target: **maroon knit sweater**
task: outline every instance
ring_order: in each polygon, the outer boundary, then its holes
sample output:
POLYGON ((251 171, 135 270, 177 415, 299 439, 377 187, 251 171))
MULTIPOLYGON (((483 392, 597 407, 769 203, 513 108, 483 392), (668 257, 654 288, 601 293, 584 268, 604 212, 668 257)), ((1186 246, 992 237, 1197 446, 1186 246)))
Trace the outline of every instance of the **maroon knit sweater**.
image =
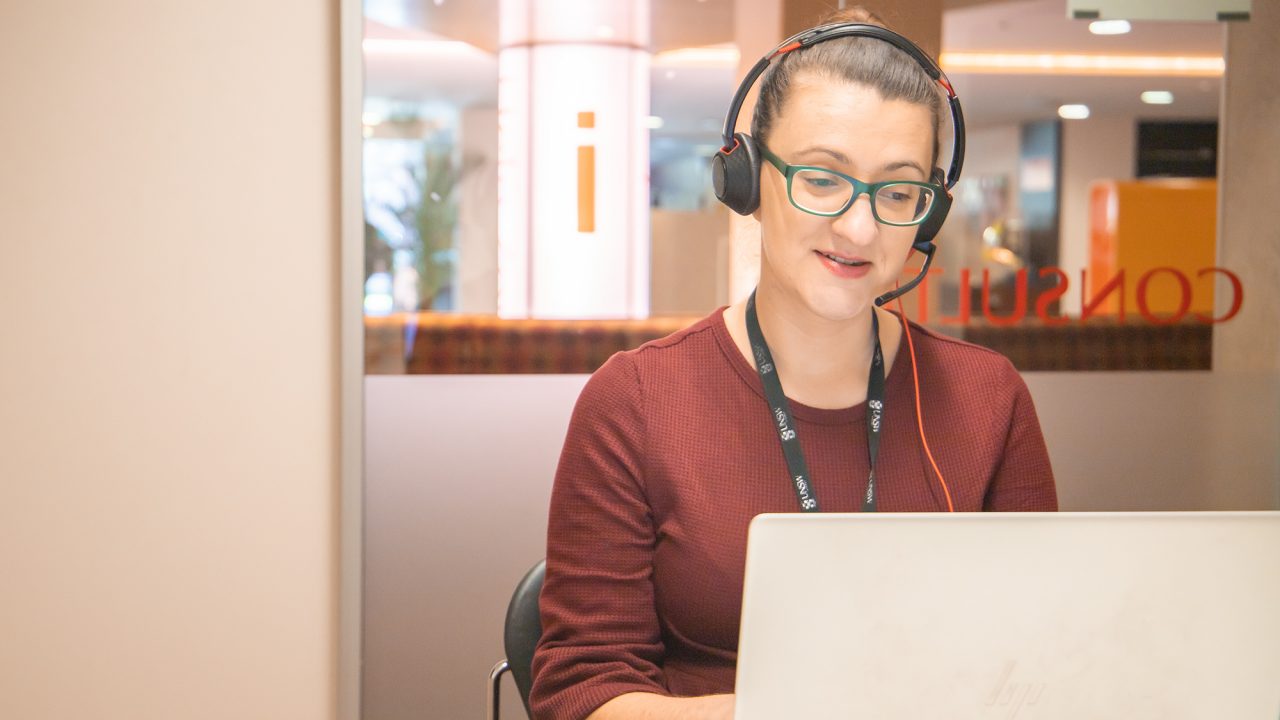
MULTIPOLYGON (((543 632, 533 663, 534 683, 531 698, 535 719, 581 719, 610 698, 632 691, 688 696, 733 692, 748 522, 758 513, 798 511, 798 504, 759 377, 731 340, 720 310, 683 331, 612 357, 587 383, 574 410, 554 483, 549 520, 546 582, 541 597, 543 632)), ((1057 507, 1053 476, 1032 400, 1018 372, 999 354, 912 326, 926 435, 958 510, 1049 511, 1057 507)), ((945 511, 944 495, 924 453, 917 429, 910 359, 904 339, 886 380, 885 414, 877 470, 877 499, 881 511, 945 511)), ((869 475, 864 407, 821 409, 790 403, 817 497, 825 511, 856 512, 869 475)))

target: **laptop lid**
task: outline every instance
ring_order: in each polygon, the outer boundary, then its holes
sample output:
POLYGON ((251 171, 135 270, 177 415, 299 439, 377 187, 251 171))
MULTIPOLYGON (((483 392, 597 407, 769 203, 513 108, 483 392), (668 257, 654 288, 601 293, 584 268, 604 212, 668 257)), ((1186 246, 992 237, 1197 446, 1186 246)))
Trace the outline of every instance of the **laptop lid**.
POLYGON ((736 720, 792 718, 1072 720, 1089 719, 1277 720, 1280 716, 1280 512, 1249 513, 1102 513, 812 514, 761 515, 752 522, 749 535, 736 687, 736 720))

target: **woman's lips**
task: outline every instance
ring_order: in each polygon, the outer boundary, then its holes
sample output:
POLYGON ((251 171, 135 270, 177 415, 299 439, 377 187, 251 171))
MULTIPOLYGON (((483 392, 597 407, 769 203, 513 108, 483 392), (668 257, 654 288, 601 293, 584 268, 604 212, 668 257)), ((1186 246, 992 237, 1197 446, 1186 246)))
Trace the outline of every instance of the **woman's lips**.
POLYGON ((814 251, 822 263, 834 274, 838 277, 848 279, 855 279, 863 277, 871 271, 871 263, 862 257, 849 257, 834 253, 819 251, 814 251))

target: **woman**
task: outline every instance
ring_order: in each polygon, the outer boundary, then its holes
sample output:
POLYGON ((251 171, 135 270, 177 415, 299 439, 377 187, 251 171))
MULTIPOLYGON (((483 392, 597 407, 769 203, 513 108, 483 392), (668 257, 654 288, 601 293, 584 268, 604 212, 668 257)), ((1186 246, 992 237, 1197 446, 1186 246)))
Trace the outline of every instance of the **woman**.
MULTIPOLYGON (((944 190, 934 186, 941 107, 936 84, 916 61, 891 44, 873 37, 844 37, 796 50, 770 65, 762 81, 751 134, 762 158, 757 217, 762 237, 760 282, 752 298, 730 306, 673 335, 611 358, 588 382, 574 411, 555 481, 550 515, 546 582, 541 600, 543 634, 535 659, 531 700, 536 719, 731 718, 747 524, 758 513, 820 508, 824 511, 1055 510, 1057 501, 1048 457, 1029 393, 1016 370, 999 354, 912 327, 874 303, 901 275, 919 228, 944 190), (800 449, 803 483, 783 449, 790 441, 800 449), (780 381, 784 403, 767 402, 771 383, 780 381)), ((882 23, 861 9, 831 17, 832 22, 882 23)))

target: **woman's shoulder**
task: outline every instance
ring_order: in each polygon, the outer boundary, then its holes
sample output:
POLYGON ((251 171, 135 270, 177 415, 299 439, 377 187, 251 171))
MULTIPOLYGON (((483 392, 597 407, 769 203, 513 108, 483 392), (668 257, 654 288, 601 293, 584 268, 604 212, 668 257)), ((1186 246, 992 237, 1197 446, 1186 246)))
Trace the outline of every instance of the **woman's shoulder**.
POLYGON ((1005 356, 994 350, 971 343, 909 321, 911 340, 914 344, 915 356, 922 382, 927 377, 935 381, 947 381, 970 387, 979 387, 989 384, 1022 386, 1023 382, 1018 371, 1005 356))
MULTIPOLYGON (((950 440, 972 448, 979 438, 1008 438, 1014 435, 1039 434, 1033 399, 1025 380, 1009 359, 994 350, 976 345, 912 323, 911 334, 915 347, 918 392, 930 409, 935 426, 956 428, 961 432, 950 440)), ((993 449, 994 457, 1007 450, 993 449)), ((1043 448, 1043 439, 1037 441, 1043 448)))
POLYGON ((721 360, 723 356, 723 339, 720 335, 727 337, 721 308, 687 326, 666 336, 648 341, 635 348, 615 353, 595 374, 609 376, 621 373, 638 373, 661 372, 675 367, 721 360))
POLYGON ((695 371, 699 368, 724 364, 724 343, 728 335, 721 315, 723 307, 703 318, 666 336, 648 341, 635 348, 614 353, 588 380, 588 387, 594 391, 615 392, 621 390, 644 393, 645 378, 664 377, 664 385, 670 385, 672 380, 682 377, 682 372, 695 371))
POLYGON ((651 363, 671 362, 687 356, 705 354, 719 351, 718 333, 724 331, 723 308, 718 309, 689 325, 666 336, 649 341, 632 350, 622 353, 633 355, 636 362, 651 363))

